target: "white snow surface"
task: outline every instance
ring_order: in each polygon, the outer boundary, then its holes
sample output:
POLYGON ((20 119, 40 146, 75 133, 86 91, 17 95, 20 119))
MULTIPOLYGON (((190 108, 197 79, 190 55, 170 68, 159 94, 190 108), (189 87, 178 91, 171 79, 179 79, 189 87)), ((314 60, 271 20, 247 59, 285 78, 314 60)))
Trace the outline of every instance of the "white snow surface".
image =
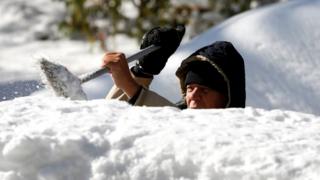
MULTIPOLYGON (((247 86, 247 107, 243 109, 181 110, 171 107, 154 108, 148 107, 133 107, 124 102, 102 99, 113 83, 107 75, 82 85, 90 101, 74 101, 54 96, 51 91, 41 89, 37 83, 40 78, 36 61, 40 55, 64 65, 76 75, 91 71, 100 67, 103 52, 97 49, 96 44, 60 39, 53 24, 64 15, 64 9, 60 1, 36 0, 32 1, 14 0, 0 0, 0 14, 2 18, 0 25, 0 98, 7 101, 0 101, 0 180, 171 180, 212 180, 216 179, 241 180, 318 180, 320 176, 320 147, 319 80, 320 35, 319 31, 320 1, 314 0, 295 0, 266 7, 247 12, 234 17, 211 29, 189 42, 184 42, 170 59, 165 69, 153 82, 152 89, 173 101, 180 100, 178 82, 175 78, 174 73, 181 60, 197 49, 218 40, 227 40, 232 42, 245 58, 247 86), (12 94, 17 97, 33 93, 33 95, 9 100, 12 94), (48 41, 38 41, 39 36, 48 37, 48 41)), ((139 47, 136 43, 121 36, 109 40, 114 49, 123 51, 127 54, 131 54, 139 47)))
POLYGON ((38 96, 29 96, 9 101, 1 102, 0 109, 1 118, 0 125, 0 180, 33 180, 37 179, 64 180, 68 179, 87 180, 129 179, 135 180, 198 179, 204 180, 215 179, 245 180, 270 179, 319 179, 320 173, 319 139, 320 135, 320 117, 314 115, 295 112, 275 110, 271 111, 253 108, 218 110, 181 110, 171 107, 156 108, 138 107, 131 106, 124 102, 99 100, 85 101, 72 101, 57 97, 45 98, 38 96))

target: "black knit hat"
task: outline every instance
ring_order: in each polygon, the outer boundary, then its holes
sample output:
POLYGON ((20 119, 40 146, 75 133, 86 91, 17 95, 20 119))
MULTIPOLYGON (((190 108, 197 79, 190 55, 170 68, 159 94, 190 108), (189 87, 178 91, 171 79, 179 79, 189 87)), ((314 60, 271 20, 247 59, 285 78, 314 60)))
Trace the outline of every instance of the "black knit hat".
POLYGON ((190 84, 197 84, 205 86, 209 88, 217 91, 224 94, 227 94, 227 85, 221 74, 211 65, 207 62, 194 62, 190 67, 190 68, 186 75, 184 85, 186 86, 190 84))

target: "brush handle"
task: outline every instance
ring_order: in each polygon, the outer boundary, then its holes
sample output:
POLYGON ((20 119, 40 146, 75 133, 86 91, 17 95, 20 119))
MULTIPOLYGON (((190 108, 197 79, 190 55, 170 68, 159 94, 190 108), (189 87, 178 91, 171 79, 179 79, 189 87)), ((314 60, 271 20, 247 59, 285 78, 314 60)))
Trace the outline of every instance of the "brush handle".
MULTIPOLYGON (((141 50, 127 58, 128 63, 129 63, 135 60, 142 58, 142 57, 151 53, 161 48, 159 47, 161 46, 153 45, 148 46, 148 47, 141 50)), ((80 78, 81 83, 85 83, 86 82, 102 75, 110 71, 108 69, 104 67, 93 72, 82 75, 80 78)))

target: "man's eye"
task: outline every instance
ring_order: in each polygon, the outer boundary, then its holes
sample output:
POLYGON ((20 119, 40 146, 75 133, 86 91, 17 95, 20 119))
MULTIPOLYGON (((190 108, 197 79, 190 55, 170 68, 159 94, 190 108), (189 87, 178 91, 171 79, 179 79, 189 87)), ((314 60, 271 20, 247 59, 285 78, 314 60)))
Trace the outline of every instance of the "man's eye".
POLYGON ((186 91, 187 89, 187 92, 192 92, 193 88, 189 87, 187 87, 186 91))

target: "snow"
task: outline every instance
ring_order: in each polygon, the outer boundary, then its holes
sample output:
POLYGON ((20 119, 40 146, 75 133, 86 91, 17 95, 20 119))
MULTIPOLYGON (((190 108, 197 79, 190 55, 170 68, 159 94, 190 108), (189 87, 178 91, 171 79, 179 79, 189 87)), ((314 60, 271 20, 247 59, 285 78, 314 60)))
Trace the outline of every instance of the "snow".
POLYGON ((1 119, 0 125, 2 130, 0 136, 0 177, 5 180, 62 179, 94 180, 111 179, 131 179, 135 180, 152 179, 318 179, 320 170, 319 159, 320 117, 314 115, 295 112, 275 110, 269 111, 254 108, 217 110, 181 110, 171 107, 157 108, 133 107, 124 102, 99 100, 85 101, 73 101, 55 97, 46 98, 29 96, 9 101, 2 102, 0 107, 1 119))
MULTIPOLYGON (((180 100, 178 82, 173 75, 182 60, 195 50, 216 40, 230 40, 245 58, 247 86, 247 108, 241 109, 181 110, 171 107, 154 108, 148 107, 133 107, 124 102, 103 99, 112 82, 108 74, 82 85, 89 100, 75 101, 55 96, 52 91, 43 88, 43 84, 39 83, 40 78, 37 61, 39 57, 44 57, 65 66, 73 74, 78 75, 95 70, 100 67, 103 52, 94 44, 60 38, 53 24, 64 15, 64 9, 60 1, 36 0, 32 1, 12 0, 0 0, 0 13, 3 19, 0 23, 0 148, 0 180, 103 180, 107 179, 158 180, 174 179, 187 180, 197 179, 202 180, 216 179, 271 180, 317 180, 320 176, 319 140, 320 136, 319 97, 319 68, 320 46, 316 43, 320 40, 319 27, 319 16, 320 2, 316 0, 292 1, 250 11, 234 17, 211 29, 189 42, 185 41, 169 61, 165 69, 152 83, 152 89, 173 101, 180 100), (43 42, 43 38, 50 39, 43 42)), ((137 43, 121 36, 108 40, 110 50, 122 50, 129 56, 138 49, 137 43)))

